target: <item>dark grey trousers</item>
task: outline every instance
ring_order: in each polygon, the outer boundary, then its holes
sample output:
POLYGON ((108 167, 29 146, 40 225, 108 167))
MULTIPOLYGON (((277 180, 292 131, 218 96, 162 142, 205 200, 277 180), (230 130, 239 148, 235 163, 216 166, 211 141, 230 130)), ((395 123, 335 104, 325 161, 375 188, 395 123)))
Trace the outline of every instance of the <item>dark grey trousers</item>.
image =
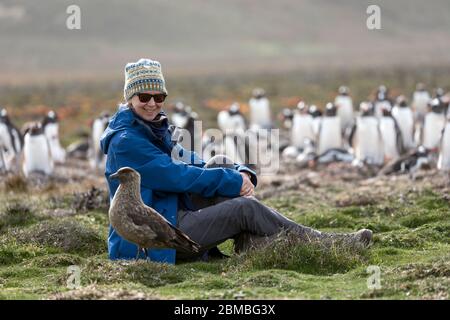
MULTIPOLYGON (((235 250, 238 252, 249 250, 253 243, 259 243, 263 240, 270 242, 271 238, 283 231, 290 231, 294 232, 298 235, 300 240, 306 241, 319 238, 322 236, 321 232, 305 226, 298 224, 284 216, 275 210, 265 205, 253 197, 239 197, 231 199, 222 198, 220 203, 200 209, 196 211, 186 211, 180 210, 178 214, 179 218, 179 222, 178 227, 192 239, 201 245, 204 251, 208 250, 229 239, 235 239, 235 250)), ((176 254, 178 258, 184 259, 189 257, 180 252, 176 254)))

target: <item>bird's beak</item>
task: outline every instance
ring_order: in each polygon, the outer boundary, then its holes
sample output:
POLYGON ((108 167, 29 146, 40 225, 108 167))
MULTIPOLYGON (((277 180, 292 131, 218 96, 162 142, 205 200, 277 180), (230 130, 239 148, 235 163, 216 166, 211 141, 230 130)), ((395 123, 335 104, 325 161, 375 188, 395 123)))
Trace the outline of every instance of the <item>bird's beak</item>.
POLYGON ((117 172, 115 173, 110 175, 109 178, 112 179, 118 179, 119 176, 117 172))

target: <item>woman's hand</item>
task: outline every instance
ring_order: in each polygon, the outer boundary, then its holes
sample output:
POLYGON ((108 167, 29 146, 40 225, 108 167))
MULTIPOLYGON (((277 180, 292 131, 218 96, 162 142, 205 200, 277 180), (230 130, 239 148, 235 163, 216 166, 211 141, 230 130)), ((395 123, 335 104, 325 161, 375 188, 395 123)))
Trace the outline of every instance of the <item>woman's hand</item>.
POLYGON ((240 196, 253 196, 254 194, 254 186, 251 181, 248 173, 244 172, 240 172, 241 176, 242 176, 243 180, 240 193, 240 196))

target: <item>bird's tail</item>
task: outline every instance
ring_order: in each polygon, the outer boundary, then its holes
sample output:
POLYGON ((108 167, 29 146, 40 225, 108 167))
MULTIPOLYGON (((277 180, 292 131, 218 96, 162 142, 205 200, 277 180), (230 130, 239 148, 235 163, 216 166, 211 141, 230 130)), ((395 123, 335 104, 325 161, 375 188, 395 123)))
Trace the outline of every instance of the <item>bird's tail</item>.
POLYGON ((176 232, 176 237, 173 241, 174 247, 178 250, 188 253, 198 253, 200 250, 200 245, 194 241, 190 239, 187 235, 177 228, 172 226, 176 232))

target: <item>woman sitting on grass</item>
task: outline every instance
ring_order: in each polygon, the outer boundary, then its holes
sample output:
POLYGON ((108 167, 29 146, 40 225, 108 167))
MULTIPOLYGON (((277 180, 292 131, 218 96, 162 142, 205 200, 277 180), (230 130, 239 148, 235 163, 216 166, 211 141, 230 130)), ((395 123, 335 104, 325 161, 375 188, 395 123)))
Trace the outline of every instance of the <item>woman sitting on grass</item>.
MULTIPOLYGON (((167 95, 166 85, 159 62, 147 59, 142 59, 134 63, 128 63, 125 68, 124 96, 126 104, 121 105, 111 120, 101 139, 101 147, 107 158, 105 173, 112 199, 118 187, 118 181, 108 177, 122 167, 132 167, 141 174, 141 195, 145 204, 155 209, 169 221, 178 227, 203 248, 201 255, 205 256, 227 239, 235 239, 238 244, 235 248, 238 252, 249 248, 261 240, 267 243, 282 231, 288 231, 303 242, 315 240, 326 241, 337 239, 345 239, 353 244, 366 246, 371 242, 372 234, 371 230, 364 229, 354 233, 344 234, 324 233, 296 223, 273 209, 266 206, 253 197, 257 179, 255 172, 244 166, 233 163, 229 168, 206 164, 194 153, 184 149, 173 140, 167 117, 162 109, 167 95), (199 201, 193 201, 193 196, 207 198, 222 197, 211 206, 199 207, 199 201), (178 159, 174 159, 173 154, 176 154, 178 159)), ((110 227, 108 245, 110 259, 134 259, 138 250, 137 246, 123 239, 110 227)), ((184 256, 172 249, 149 250, 151 260, 170 263, 175 263, 176 258, 196 258, 184 256)))

